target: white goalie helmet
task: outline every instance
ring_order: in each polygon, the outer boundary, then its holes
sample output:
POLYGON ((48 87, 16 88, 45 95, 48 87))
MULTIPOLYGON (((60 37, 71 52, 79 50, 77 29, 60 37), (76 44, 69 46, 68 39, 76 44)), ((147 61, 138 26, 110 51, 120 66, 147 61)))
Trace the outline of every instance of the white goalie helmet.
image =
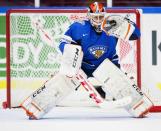
POLYGON ((97 33, 101 33, 102 32, 101 25, 104 19, 105 15, 105 8, 104 8, 102 3, 95 2, 91 4, 90 5, 88 9, 88 17, 90 21, 91 24, 94 28, 97 33))

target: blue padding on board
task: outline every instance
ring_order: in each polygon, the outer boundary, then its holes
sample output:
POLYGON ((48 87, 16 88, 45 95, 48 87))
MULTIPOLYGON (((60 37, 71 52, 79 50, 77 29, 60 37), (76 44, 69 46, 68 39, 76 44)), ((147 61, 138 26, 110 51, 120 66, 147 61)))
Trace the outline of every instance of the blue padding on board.
POLYGON ((140 8, 143 10, 143 13, 149 13, 152 14, 150 13, 159 14, 161 13, 161 7, 144 7, 140 8))
MULTIPOLYGON (((61 6, 49 7, 44 7, 36 8, 28 6, 16 6, 12 7, 8 6, 9 7, 0 7, 0 13, 6 13, 7 10, 12 9, 87 9, 87 7, 79 7, 65 6, 66 7, 61 6)), ((154 13, 156 14, 161 13, 161 7, 113 7, 113 9, 142 9, 143 11, 143 13, 151 13, 149 14, 154 13)))

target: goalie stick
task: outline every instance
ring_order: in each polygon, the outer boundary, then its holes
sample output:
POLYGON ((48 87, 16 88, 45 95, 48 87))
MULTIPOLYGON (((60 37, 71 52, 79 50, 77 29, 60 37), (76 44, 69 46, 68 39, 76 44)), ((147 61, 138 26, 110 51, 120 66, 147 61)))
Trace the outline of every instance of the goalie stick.
POLYGON ((107 101, 100 96, 100 95, 92 84, 83 76, 86 76, 82 74, 85 73, 81 70, 80 69, 76 77, 80 82, 81 84, 88 93, 90 98, 92 98, 97 105, 102 108, 108 109, 119 108, 123 107, 129 104, 130 102, 131 104, 131 99, 132 101, 131 97, 127 96, 129 97, 124 97, 124 98, 116 100, 117 101, 107 101))

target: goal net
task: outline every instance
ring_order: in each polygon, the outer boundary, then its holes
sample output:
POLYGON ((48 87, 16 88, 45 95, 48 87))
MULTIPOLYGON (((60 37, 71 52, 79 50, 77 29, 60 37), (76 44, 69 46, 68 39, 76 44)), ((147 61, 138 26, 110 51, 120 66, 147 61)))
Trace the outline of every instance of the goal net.
MULTIPOLYGON (((76 21, 87 19, 86 10, 33 10, 29 9, 27 10, 11 10, 7 12, 7 99, 5 105, 7 107, 16 107, 28 96, 35 90, 41 86, 50 76, 55 74, 59 71, 60 63, 60 53, 58 49, 60 39, 67 29, 70 24, 76 21)), ((139 86, 141 85, 140 70, 140 40, 127 42, 123 40, 119 40, 117 46, 117 53, 118 53, 121 66, 121 69, 125 72, 129 74, 129 76, 133 76, 136 82, 139 86)), ((116 14, 121 15, 128 18, 137 24, 138 27, 140 27, 140 15, 138 10, 130 9, 109 9, 106 15, 116 14)), ((70 95, 70 96, 65 100, 69 102, 62 102, 61 105, 74 105, 74 101, 79 102, 85 103, 90 101, 82 87, 78 91, 70 95)), ((89 103, 86 105, 90 105, 89 103)))

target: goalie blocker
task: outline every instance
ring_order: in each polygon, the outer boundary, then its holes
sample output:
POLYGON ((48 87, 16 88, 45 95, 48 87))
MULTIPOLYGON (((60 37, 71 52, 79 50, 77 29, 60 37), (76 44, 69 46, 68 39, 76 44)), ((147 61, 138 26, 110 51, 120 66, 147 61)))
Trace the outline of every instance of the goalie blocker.
POLYGON ((135 83, 131 80, 117 67, 109 60, 107 59, 105 60, 104 60, 102 64, 95 70, 93 74, 96 79, 102 84, 104 88, 103 89, 111 94, 116 100, 124 98, 129 96, 132 98, 132 102, 124 107, 132 116, 137 117, 144 117, 148 112, 153 105, 152 101, 145 95, 135 83))

